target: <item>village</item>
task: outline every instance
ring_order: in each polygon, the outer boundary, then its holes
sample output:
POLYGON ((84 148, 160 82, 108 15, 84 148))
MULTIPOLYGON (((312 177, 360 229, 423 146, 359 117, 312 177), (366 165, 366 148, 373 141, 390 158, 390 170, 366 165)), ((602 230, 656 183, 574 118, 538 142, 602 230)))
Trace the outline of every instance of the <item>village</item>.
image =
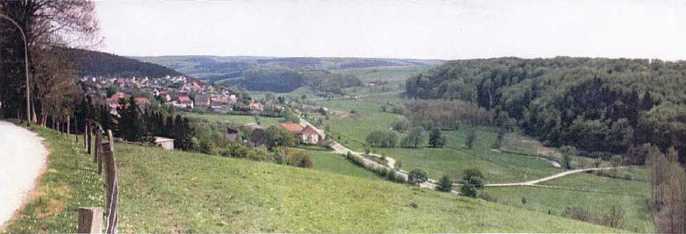
MULTIPOLYGON (((114 116, 119 116, 119 111, 126 105, 131 96, 142 112, 155 105, 181 112, 209 113, 231 115, 242 115, 276 117, 284 117, 288 109, 296 109, 290 113, 301 113, 306 112, 325 113, 328 109, 305 104, 293 105, 289 102, 272 98, 259 100, 255 99, 236 89, 210 85, 196 79, 184 76, 168 76, 160 78, 140 77, 82 77, 80 81, 86 92, 94 101, 109 108, 109 113, 114 116)), ((265 144, 266 127, 257 123, 253 122, 237 126, 227 126, 224 135, 225 139, 235 143, 240 143, 255 147, 259 147, 265 144)), ((298 139, 298 143, 312 145, 322 145, 326 137, 325 132, 312 124, 298 117, 279 124, 278 127, 284 129, 298 139)), ((174 139, 154 135, 154 143, 162 148, 170 150, 174 149, 174 139)))

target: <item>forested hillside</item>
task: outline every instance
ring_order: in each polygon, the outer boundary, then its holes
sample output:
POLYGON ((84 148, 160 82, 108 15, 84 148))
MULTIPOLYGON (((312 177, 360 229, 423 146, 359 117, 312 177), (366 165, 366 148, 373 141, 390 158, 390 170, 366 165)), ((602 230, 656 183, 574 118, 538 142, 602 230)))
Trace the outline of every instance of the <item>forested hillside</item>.
POLYGON ((161 77, 169 75, 172 76, 178 76, 182 74, 170 68, 155 64, 146 62, 142 62, 137 60, 102 52, 93 51, 78 49, 62 49, 65 54, 71 59, 79 71, 81 76, 122 76, 126 77, 135 76, 161 77))
POLYGON ((461 60, 447 63, 410 79, 406 83, 406 94, 410 97, 424 99, 458 99, 474 102, 487 109, 494 110, 501 121, 513 119, 524 132, 537 137, 554 146, 571 145, 578 147, 590 155, 598 157, 606 156, 610 153, 628 153, 626 159, 631 163, 642 164, 645 159, 630 153, 642 148, 644 143, 655 143, 664 150, 671 146, 678 147, 682 163, 686 160, 686 78, 686 62, 667 62, 656 60, 557 57, 552 59, 530 59, 508 58, 461 60))
POLYGON ((356 77, 352 75, 343 75, 321 70, 295 70, 284 68, 260 68, 256 69, 251 69, 243 72, 242 78, 236 80, 234 83, 249 90, 261 91, 288 92, 292 91, 302 86, 308 86, 319 92, 328 93, 341 94, 343 88, 363 85, 362 82, 356 77))

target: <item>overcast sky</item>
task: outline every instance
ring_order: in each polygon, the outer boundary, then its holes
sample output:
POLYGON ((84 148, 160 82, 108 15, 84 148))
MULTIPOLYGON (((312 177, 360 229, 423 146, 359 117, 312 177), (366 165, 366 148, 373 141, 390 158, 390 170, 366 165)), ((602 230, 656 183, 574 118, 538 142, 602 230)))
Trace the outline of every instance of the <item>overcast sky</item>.
POLYGON ((541 0, 537 1, 497 0, 477 0, 447 1, 418 0, 414 1, 354 0, 291 1, 283 0, 242 1, 131 1, 107 0, 96 3, 104 43, 100 50, 130 56, 181 55, 220 55, 354 57, 379 57, 451 59, 508 56, 529 57, 578 56, 605 57, 657 58, 671 60, 686 59, 686 1, 676 0, 621 1, 617 0, 541 0))

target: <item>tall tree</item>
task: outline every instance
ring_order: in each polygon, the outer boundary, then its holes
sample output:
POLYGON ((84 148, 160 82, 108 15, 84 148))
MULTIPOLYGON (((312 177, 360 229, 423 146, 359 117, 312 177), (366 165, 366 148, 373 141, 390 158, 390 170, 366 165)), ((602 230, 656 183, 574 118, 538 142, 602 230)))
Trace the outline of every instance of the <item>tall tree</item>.
POLYGON ((98 43, 97 31, 98 25, 94 15, 94 5, 92 1, 62 0, 0 0, 0 13, 7 16, 17 22, 20 27, 21 31, 6 20, 0 20, 0 74, 4 74, 0 82, 0 99, 3 103, 2 112, 5 116, 18 116, 22 114, 18 111, 25 108, 24 98, 26 83, 23 77, 25 70, 23 66, 25 58, 24 53, 28 54, 30 79, 29 88, 34 95, 32 101, 33 115, 41 116, 44 121, 46 115, 60 115, 72 111, 65 105, 51 105, 55 103, 69 103, 72 95, 61 95, 71 92, 75 88, 63 88, 74 84, 65 81, 73 78, 67 66, 60 66, 67 62, 65 56, 57 56, 53 55, 55 47, 94 45, 98 43), (25 42, 20 35, 23 30, 25 37, 25 42), (28 52, 23 48, 26 41, 28 52))

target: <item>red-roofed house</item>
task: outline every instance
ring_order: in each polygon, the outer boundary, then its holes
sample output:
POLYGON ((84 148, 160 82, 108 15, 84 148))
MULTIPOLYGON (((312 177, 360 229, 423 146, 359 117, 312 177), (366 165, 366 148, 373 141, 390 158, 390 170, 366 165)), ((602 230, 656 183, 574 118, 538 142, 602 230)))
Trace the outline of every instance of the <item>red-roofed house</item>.
POLYGON ((326 136, 322 131, 308 124, 304 126, 300 124, 296 123, 288 122, 290 123, 284 123, 280 124, 280 126, 298 137, 302 143, 309 144, 318 144, 324 140, 326 136))
POLYGON ((182 95, 177 97, 177 101, 176 99, 172 104, 176 107, 183 108, 188 108, 193 109, 194 105, 193 102, 189 96, 185 95, 182 95))
POLYGON ((289 132, 295 135, 297 135, 301 133, 304 128, 300 124, 291 122, 287 122, 289 123, 281 123, 280 126, 285 129, 289 132))

